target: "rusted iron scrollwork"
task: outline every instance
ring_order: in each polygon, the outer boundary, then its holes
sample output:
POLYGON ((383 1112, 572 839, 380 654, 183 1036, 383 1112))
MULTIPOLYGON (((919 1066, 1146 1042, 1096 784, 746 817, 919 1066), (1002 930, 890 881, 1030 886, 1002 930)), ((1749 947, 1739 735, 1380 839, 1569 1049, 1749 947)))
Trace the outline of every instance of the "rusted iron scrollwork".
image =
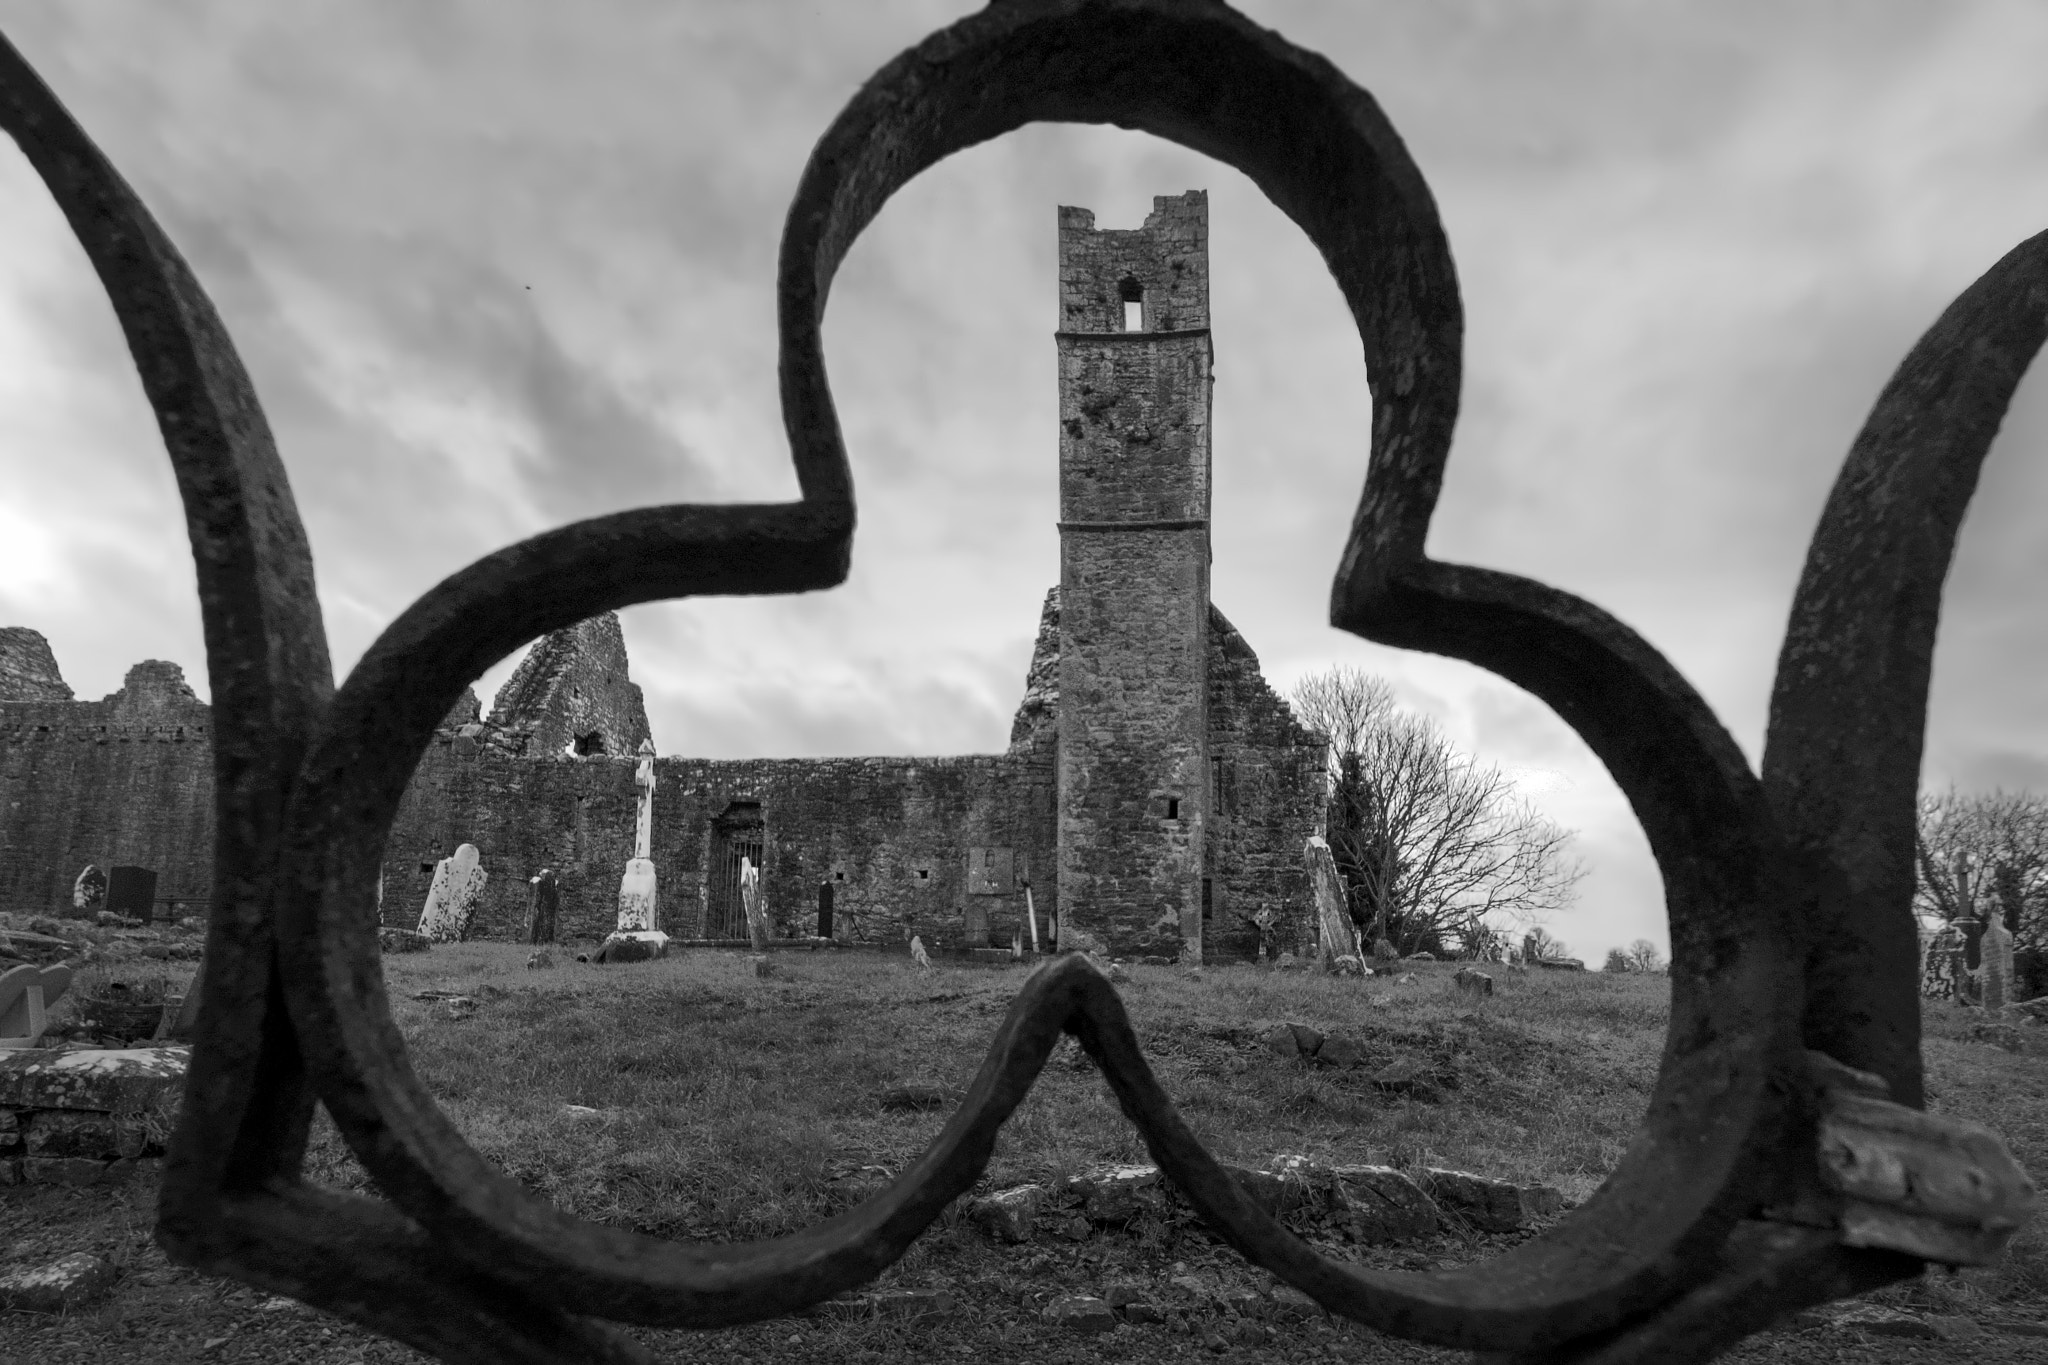
POLYGON ((174 464, 198 570, 215 714, 219 843, 200 1032, 164 1187, 159 1236, 181 1261, 317 1304, 453 1361, 625 1361, 644 1354, 609 1322, 712 1328, 784 1314, 871 1279, 969 1187, 1064 1029, 1088 1048, 1161 1166, 1234 1248, 1338 1313, 1392 1334, 1534 1360, 1700 1360, 1785 1311, 1913 1274, 1944 1246, 1993 1255, 2033 1195, 2008 1155, 1917 1111, 1922 1097, 1910 848, 1929 666, 1942 580, 1981 459, 2048 323, 2048 233, 2021 244, 1963 293, 1905 359, 1852 448, 1815 535, 1782 650, 1761 777, 1704 702, 1653 647, 1597 606, 1521 577, 1429 560, 1422 550, 1455 424, 1461 374, 1461 303, 1448 245, 1423 176, 1374 100, 1332 66, 1212 0, 1002 0, 907 51, 870 79, 815 147, 789 214, 778 267, 781 400, 802 499, 788 504, 656 507, 583 521, 496 552, 442 582, 403 614, 334 690, 306 539, 258 401, 218 317, 184 262, 127 186, 15 50, 0 43, 0 116, 54 194, 110 294, 174 464), (1193 1136, 1148 1068, 1114 988, 1081 958, 1048 964, 1021 988, 966 1098, 924 1157, 862 1206, 794 1236, 736 1247, 671 1243, 582 1222, 533 1197, 471 1149, 419 1084, 388 1009, 375 932, 376 866, 401 793, 436 724, 473 677, 530 639, 607 609, 687 595, 818 591, 844 579, 855 521, 852 484, 824 368, 819 324, 836 266, 891 193, 944 156, 1036 120, 1112 123, 1169 138, 1241 169, 1316 242, 1358 323, 1374 411, 1365 486, 1332 591, 1333 623, 1366 638, 1471 660, 1543 698, 1593 747, 1633 804, 1664 874, 1672 930, 1671 1021, 1659 1079, 1639 1134, 1598 1194, 1545 1235, 1483 1264, 1428 1275, 1376 1271, 1322 1257, 1249 1201, 1193 1136), (389 1202, 309 1186, 300 1163, 317 1096, 389 1202), (1960 1151, 1992 1173, 1938 1208, 1902 1209, 1901 1171, 1960 1151))

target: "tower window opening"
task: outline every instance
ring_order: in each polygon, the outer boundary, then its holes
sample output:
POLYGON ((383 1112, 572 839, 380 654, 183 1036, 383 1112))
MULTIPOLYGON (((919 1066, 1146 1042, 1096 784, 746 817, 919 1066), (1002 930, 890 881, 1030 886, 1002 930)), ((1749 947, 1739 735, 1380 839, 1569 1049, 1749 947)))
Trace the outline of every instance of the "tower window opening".
POLYGON ((1123 330, 1128 331, 1144 331, 1143 288, 1134 277, 1127 277, 1118 285, 1123 307, 1123 330))
POLYGON ((1176 797, 1169 797, 1166 801, 1166 818, 1170 820, 1178 820, 1180 815, 1180 799, 1176 797))

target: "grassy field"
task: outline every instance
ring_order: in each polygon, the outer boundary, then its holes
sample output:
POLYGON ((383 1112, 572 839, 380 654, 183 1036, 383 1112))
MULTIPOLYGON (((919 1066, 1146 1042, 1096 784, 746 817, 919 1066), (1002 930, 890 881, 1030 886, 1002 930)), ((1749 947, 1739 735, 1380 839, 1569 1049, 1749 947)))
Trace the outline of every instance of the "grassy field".
MULTIPOLYGON (((526 948, 476 942, 385 959, 391 994, 418 1072, 472 1144, 531 1188, 582 1216, 677 1239, 742 1240, 792 1231, 847 1206, 916 1157, 947 1113, 886 1111, 877 1096, 902 1084, 966 1086, 1022 974, 861 955, 781 954, 764 980, 738 954, 700 953, 643 965, 525 968, 526 948), (477 1008, 457 1011, 420 993, 467 995, 477 1008)), ((1474 1010, 1439 964, 1400 984, 1222 966, 1195 980, 1176 969, 1135 967, 1122 991, 1149 1057, 1168 1090, 1219 1156, 1255 1166, 1285 1153, 1326 1161, 1445 1166, 1558 1187, 1573 1201, 1589 1194, 1625 1147, 1655 1075, 1666 1007, 1663 977, 1495 971, 1498 995, 1474 1010), (1257 1041, 1265 1025, 1301 1021, 1364 1045, 1368 1066, 1339 1074, 1280 1060, 1257 1041), (1425 1065, 1439 1081, 1431 1099, 1378 1094, 1370 1071, 1400 1058, 1425 1065)), ((1142 1239, 1113 1234, 1002 1247, 951 1216, 884 1277, 885 1286, 948 1286, 960 1302, 948 1318, 922 1321, 795 1319, 713 1334, 640 1333, 671 1360, 892 1360, 910 1353, 1035 1360, 1186 1359, 1203 1344, 1259 1360, 1432 1360, 1453 1358, 1319 1319, 1224 1340, 1206 1320, 1077 1339, 1039 1319, 1044 1296, 1200 1271, 1266 1281, 1200 1232, 1142 1239)), ((22 1238, 23 1218, 88 1230, 129 1264, 130 1276, 106 1310, 31 1327, 36 1359, 385 1361, 416 1358, 344 1326, 171 1269, 147 1242, 147 1191, 0 1191, 9 1263, 80 1247, 46 1235, 22 1238), (156 1337, 198 1354, 136 1354, 138 1341, 156 1337)), ((2029 1030, 2022 1055, 1974 1039, 1972 1012, 1928 1004, 1930 1107, 1991 1123, 2033 1172, 2048 1172, 2048 1030, 2029 1030)), ((1002 1134, 987 1189, 1146 1157, 1099 1075, 1069 1043, 1002 1134)), ((1987 1319, 2048 1317, 2048 1235, 2037 1221, 1996 1269, 1930 1276, 1879 1296, 1893 1305, 1987 1319)), ((1809 1323, 1805 1334, 1772 1333, 1744 1346, 1735 1359, 1956 1359, 1948 1342, 1879 1341, 1809 1323)), ((1405 1247, 1334 1249, 1380 1264, 1425 1268, 1491 1255, 1520 1236, 1460 1233, 1405 1247)), ((323 1116, 309 1158, 315 1177, 340 1185, 368 1184, 323 1116)), ((1995 1343, 1969 1358, 2026 1360, 1995 1343)), ((0 1319, 0 1342, 26 1319, 0 1319)))
MULTIPOLYGON (((938 1132, 944 1113, 883 1113, 875 1095, 903 1083, 965 1088, 1022 975, 965 966, 918 969, 903 958, 778 954, 773 977, 757 980, 738 954, 703 954, 623 967, 572 964, 529 973, 523 949, 467 943, 388 963, 396 1009, 421 1077, 475 1146, 530 1186, 587 1217, 633 1223, 657 1232, 746 1238, 786 1232, 834 1211, 847 1168, 901 1169, 938 1132), (454 991, 479 1000, 475 1015, 443 1022, 418 991, 454 991)), ((1283 1152, 1336 1162, 1449 1165, 1558 1186, 1582 1198, 1619 1155, 1654 1076, 1666 994, 1662 978, 1502 974, 1496 1002, 1475 1012, 1438 969, 1398 986, 1244 968, 1210 968, 1199 982, 1174 969, 1135 967, 1123 992, 1152 1065, 1215 1152, 1253 1165, 1283 1152), (1369 1066, 1341 1074, 1286 1064, 1256 1045, 1263 1026, 1298 1021, 1363 1042, 1369 1066), (1401 1057, 1424 1062, 1457 1085, 1435 1104, 1376 1095, 1368 1072, 1401 1057)), ((1005 1130, 989 1177, 997 1187, 1146 1156, 1091 1064, 1070 1043, 1005 1130)))

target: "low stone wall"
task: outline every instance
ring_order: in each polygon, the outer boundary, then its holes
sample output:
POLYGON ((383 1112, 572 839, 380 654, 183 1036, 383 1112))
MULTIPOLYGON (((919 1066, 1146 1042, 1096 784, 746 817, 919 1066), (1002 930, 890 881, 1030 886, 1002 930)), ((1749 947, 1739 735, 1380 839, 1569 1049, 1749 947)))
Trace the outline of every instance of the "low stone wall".
POLYGON ((0 1052, 0 1184, 41 1183, 83 1185, 126 1179, 141 1166, 160 1159, 175 1119, 190 1052, 185 1047, 143 1047, 127 1049, 56 1048, 0 1052))

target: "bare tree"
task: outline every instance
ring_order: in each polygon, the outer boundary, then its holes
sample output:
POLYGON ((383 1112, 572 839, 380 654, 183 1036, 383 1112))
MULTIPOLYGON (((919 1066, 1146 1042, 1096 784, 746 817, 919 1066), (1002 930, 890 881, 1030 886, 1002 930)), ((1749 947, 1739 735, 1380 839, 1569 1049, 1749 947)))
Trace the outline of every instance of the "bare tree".
POLYGON ((2031 792, 1963 794, 1952 788, 1938 795, 1922 795, 1917 823, 1915 911, 1924 920, 1939 924, 1962 920, 1981 928, 1996 913, 2014 936, 2016 949, 2048 948, 2048 798, 2031 792))
POLYGON ((1618 974, 1631 972, 1637 970, 1631 962, 1625 950, 1619 947, 1609 948, 1602 970, 1607 973, 1618 974))
POLYGON ((1569 958, 1570 952, 1568 945, 1555 937, 1540 925, 1530 929, 1525 937, 1525 946, 1530 950, 1528 956, 1535 960, 1557 960, 1569 958))
POLYGON ((1661 952, 1651 940, 1640 938, 1631 943, 1626 950, 1625 955, 1631 970, 1647 973, 1654 973, 1663 969, 1664 961, 1661 952))
POLYGON ((1387 937, 1403 955, 1421 950, 1444 954, 1481 952, 1503 923, 1526 924, 1568 905, 1584 869, 1565 855, 1573 834, 1533 811, 1502 772, 1457 751, 1432 720, 1396 710, 1388 684, 1357 669, 1338 667, 1304 678, 1293 693, 1294 708, 1306 725, 1328 737, 1331 786, 1326 833, 1349 897, 1351 914, 1372 942, 1387 937))

